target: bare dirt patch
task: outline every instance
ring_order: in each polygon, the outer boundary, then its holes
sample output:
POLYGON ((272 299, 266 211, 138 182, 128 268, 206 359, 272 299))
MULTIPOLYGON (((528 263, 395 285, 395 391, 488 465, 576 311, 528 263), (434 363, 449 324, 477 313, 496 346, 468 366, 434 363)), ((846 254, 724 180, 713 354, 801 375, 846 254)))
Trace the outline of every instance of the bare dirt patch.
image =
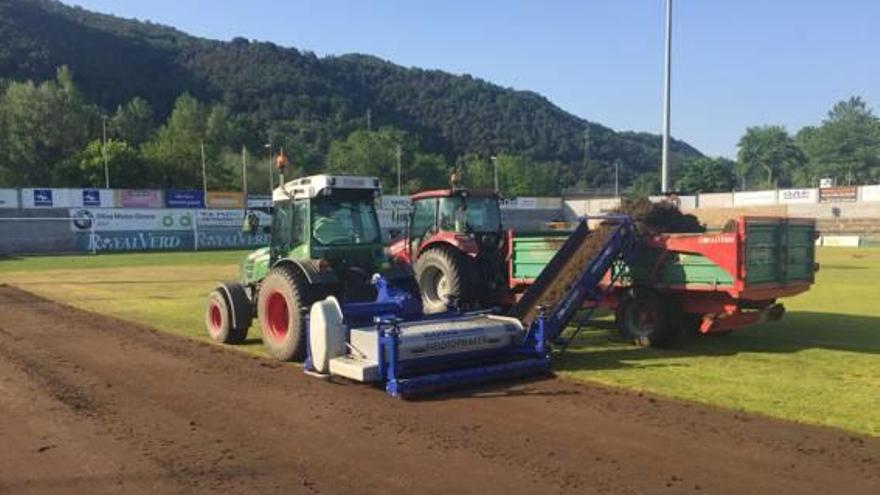
POLYGON ((412 402, 393 400, 378 390, 362 385, 323 382, 304 376, 299 368, 163 334, 148 328, 56 304, 9 287, 0 288, 0 490, 7 493, 381 493, 385 494, 514 493, 878 493, 880 489, 880 440, 856 436, 831 429, 799 425, 598 386, 547 380, 474 389, 412 402))

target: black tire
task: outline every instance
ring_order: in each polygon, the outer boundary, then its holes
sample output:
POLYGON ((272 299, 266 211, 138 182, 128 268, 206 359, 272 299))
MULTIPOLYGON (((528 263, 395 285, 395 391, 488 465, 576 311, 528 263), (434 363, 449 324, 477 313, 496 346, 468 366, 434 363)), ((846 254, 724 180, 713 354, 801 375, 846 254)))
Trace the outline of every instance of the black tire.
POLYGON ((701 335, 700 328, 702 323, 703 315, 696 313, 683 313, 681 319, 681 332, 683 336, 688 337, 697 336, 701 335))
POLYGON ((640 288, 630 288, 624 294, 616 312, 616 322, 623 337, 639 346, 659 346, 667 344, 678 336, 681 324, 679 311, 673 301, 651 290, 640 288))
POLYGON ((466 260, 460 255, 448 249, 440 248, 432 248, 421 253, 414 267, 416 279, 422 299, 424 314, 434 314, 446 311, 450 300, 455 299, 462 308, 470 303, 466 285, 466 260))
POLYGON ((247 317, 247 324, 242 323, 237 326, 233 323, 233 318, 230 301, 222 290, 219 288, 211 292, 206 305, 205 316, 205 324, 209 337, 214 341, 226 344, 240 344, 245 340, 250 325, 251 319, 247 317))
POLYGON ((280 361, 303 361, 305 354, 305 323, 303 310, 310 301, 308 295, 308 283, 296 269, 282 266, 272 269, 262 282, 260 287, 257 304, 257 313, 262 335, 262 342, 271 356, 280 361))

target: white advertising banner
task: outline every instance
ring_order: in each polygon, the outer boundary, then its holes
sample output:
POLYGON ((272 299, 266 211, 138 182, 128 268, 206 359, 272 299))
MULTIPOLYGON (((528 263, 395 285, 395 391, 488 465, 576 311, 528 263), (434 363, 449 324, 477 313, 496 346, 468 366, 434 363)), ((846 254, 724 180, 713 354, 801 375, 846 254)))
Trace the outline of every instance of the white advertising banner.
POLYGON ((105 208, 115 206, 115 199, 114 190, 93 188, 88 189, 40 188, 24 188, 22 192, 22 204, 24 208, 63 208, 86 207, 105 208))
POLYGON ((537 208, 542 209, 562 209, 562 199, 559 197, 539 197, 535 198, 537 203, 537 208))
POLYGON ((733 207, 733 193, 707 193, 698 195, 698 208, 715 207, 733 207))
POLYGON ((869 186, 861 186, 859 189, 859 199, 862 201, 880 201, 880 185, 871 185, 869 186))
POLYGON ((409 196, 401 195, 385 195, 381 196, 379 208, 386 210, 395 210, 402 209, 407 210, 411 208, 411 203, 409 196))
POLYGON ((17 189, 0 189, 0 208, 18 208, 19 204, 19 198, 17 189))
POLYGON ((679 207, 686 209, 692 209, 697 207, 697 196, 678 196, 679 202, 679 207))
POLYGON ((603 199, 592 199, 588 200, 588 214, 592 214, 607 213, 620 207, 621 203, 620 198, 605 198, 603 199))
POLYGON ((95 231, 105 232, 110 231, 169 231, 192 230, 194 214, 192 210, 178 209, 151 209, 113 208, 74 208, 69 210, 70 218, 75 219, 71 223, 71 230, 76 231, 86 231, 91 230, 93 222, 95 231))
POLYGON ((671 203, 680 208, 696 208, 697 202, 697 196, 688 196, 670 195, 666 196, 662 195, 648 196, 651 202, 657 203, 666 201, 671 203))
MULTIPOLYGON (((242 228, 244 220, 244 213, 243 209, 206 209, 202 210, 194 210, 196 220, 198 228, 242 228)), ((250 210, 249 214, 256 215, 261 226, 267 226, 271 225, 271 216, 259 210, 250 210)))
POLYGON ((777 190, 765 190, 763 191, 755 191, 737 192, 733 194, 733 206, 740 206, 765 205, 770 205, 777 204, 777 190))
POLYGON ((778 197, 778 202, 782 204, 811 204, 818 203, 818 189, 785 189, 779 190, 778 197))

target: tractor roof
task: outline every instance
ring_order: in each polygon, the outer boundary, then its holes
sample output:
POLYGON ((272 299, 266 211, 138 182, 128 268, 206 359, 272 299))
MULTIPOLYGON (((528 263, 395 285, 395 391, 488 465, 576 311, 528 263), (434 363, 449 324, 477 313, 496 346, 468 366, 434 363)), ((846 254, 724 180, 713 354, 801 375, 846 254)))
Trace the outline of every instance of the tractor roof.
POLYGON ((290 199, 307 199, 319 196, 326 190, 353 190, 380 191, 379 181, 376 177, 321 174, 300 178, 287 182, 273 191, 273 201, 284 201, 290 199))
POLYGON ((468 195, 478 197, 497 197, 498 195, 495 191, 488 189, 469 189, 458 188, 454 189, 441 189, 424 191, 411 195, 410 199, 414 201, 423 199, 449 197, 461 195, 468 195))

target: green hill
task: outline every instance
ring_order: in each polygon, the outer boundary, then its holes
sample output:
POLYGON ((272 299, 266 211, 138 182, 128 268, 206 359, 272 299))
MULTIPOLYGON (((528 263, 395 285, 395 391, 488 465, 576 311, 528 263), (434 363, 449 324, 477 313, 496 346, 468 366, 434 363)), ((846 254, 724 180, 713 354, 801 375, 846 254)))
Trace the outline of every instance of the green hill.
MULTIPOLYGON (((658 170, 660 137, 647 133, 618 132, 568 113, 536 93, 501 87, 471 76, 404 67, 363 54, 321 57, 292 48, 237 38, 228 42, 196 38, 173 28, 91 12, 50 0, 0 0, 0 78, 11 80, 52 80, 59 65, 70 66, 77 86, 89 100, 109 111, 138 95, 152 103, 160 119, 164 119, 178 95, 187 91, 202 100, 221 102, 240 120, 246 145, 256 148, 269 139, 307 148, 312 166, 318 167, 332 140, 345 138, 353 130, 366 128, 368 112, 372 127, 393 126, 416 135, 425 151, 442 154, 451 162, 459 155, 506 153, 522 155, 535 162, 558 162, 563 170, 562 186, 574 185, 575 179, 587 177, 589 186, 608 185, 610 164, 620 160, 624 185, 640 174, 658 170), (590 162, 584 167, 584 131, 590 129, 590 162)), ((684 142, 673 141, 673 161, 702 155, 684 142)))

